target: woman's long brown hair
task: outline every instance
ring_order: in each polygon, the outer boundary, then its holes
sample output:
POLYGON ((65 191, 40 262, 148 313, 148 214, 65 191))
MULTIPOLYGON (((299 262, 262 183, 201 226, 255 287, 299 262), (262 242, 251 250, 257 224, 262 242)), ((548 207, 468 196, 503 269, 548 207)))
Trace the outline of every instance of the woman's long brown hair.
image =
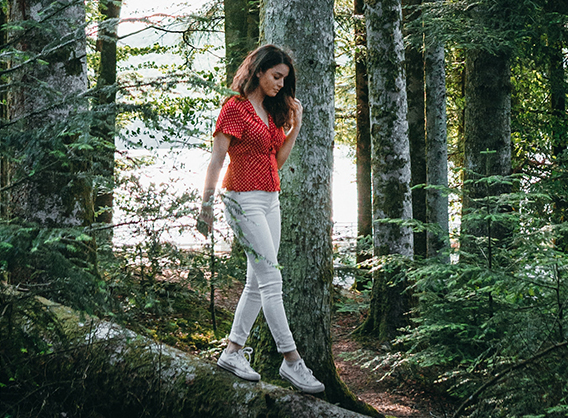
POLYGON ((296 80, 294 68, 291 57, 281 49, 273 45, 264 45, 249 53, 238 69, 231 85, 231 89, 239 93, 241 97, 245 98, 258 87, 259 83, 258 74, 280 64, 288 65, 289 73, 284 81, 284 85, 275 97, 266 96, 263 103, 264 107, 272 117, 277 127, 287 126, 290 120, 292 111, 296 108, 295 99, 296 80))

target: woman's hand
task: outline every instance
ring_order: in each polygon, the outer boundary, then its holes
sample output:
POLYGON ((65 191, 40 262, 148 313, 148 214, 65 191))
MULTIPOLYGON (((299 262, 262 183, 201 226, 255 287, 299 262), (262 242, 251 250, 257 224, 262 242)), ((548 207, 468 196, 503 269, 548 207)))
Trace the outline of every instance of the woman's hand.
POLYGON ((301 126, 303 114, 303 107, 300 101, 296 98, 294 99, 295 103, 295 107, 292 111, 292 113, 291 128, 299 131, 299 130, 301 126))
POLYGON ((292 110, 290 125, 290 130, 286 133, 284 142, 278 151, 276 156, 278 167, 278 169, 281 169, 288 158, 291 152, 297 138, 299 134, 301 126, 303 114, 303 107, 301 103, 298 99, 294 99, 295 101, 295 106, 292 110))
POLYGON ((197 222, 197 228, 200 233, 206 237, 211 232, 213 225, 214 216, 212 203, 208 202, 203 202, 201 210, 197 222))
POLYGON ((213 207, 214 201, 214 197, 215 189, 206 189, 204 192, 202 206, 198 217, 197 224, 197 228, 200 233, 206 237, 212 231, 214 219, 214 212, 213 207))
POLYGON ((205 181, 202 207, 197 220, 197 230, 206 237, 212 230, 214 217, 213 208, 215 189, 223 163, 231 141, 231 137, 219 131, 214 138, 212 157, 207 169, 205 181))

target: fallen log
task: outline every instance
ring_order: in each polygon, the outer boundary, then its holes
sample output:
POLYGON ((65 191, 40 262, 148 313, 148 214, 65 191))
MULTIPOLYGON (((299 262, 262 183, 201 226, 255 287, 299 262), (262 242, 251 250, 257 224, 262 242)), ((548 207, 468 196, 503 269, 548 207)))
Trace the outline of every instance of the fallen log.
MULTIPOLYGON (((211 361, 198 358, 182 351, 141 336, 114 323, 83 315, 70 308, 42 298, 37 298, 40 308, 46 310, 55 317, 68 340, 64 352, 67 370, 72 370, 83 395, 93 397, 89 403, 100 417, 138 417, 145 416, 174 418, 241 417, 348 418, 365 417, 360 414, 341 408, 310 395, 262 382, 255 383, 244 381, 219 368, 211 361)), ((37 330, 46 341, 50 339, 49 330, 37 330)))

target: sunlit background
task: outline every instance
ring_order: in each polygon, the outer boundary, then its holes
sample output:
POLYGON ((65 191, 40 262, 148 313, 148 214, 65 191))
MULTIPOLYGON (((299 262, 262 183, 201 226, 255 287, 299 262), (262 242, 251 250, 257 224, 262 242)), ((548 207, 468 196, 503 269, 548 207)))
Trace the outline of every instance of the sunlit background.
MULTIPOLYGON (((128 149, 124 143, 119 142, 117 146, 120 153, 119 158, 148 155, 156 161, 152 166, 139 170, 141 184, 146 186, 152 183, 157 185, 166 184, 171 192, 180 193, 192 189, 202 191, 205 173, 209 159, 209 153, 198 149, 171 149, 160 144, 149 135, 145 134, 138 138, 147 146, 155 149, 128 149)), ((188 4, 173 0, 152 1, 148 0, 131 0, 125 1, 121 13, 121 22, 119 29, 120 44, 138 47, 150 46, 156 43, 163 45, 170 45, 180 42, 181 35, 152 30, 142 30, 148 25, 136 19, 149 16, 156 23, 169 20, 173 16, 190 13, 203 5, 206 1, 192 1, 188 10, 188 4)), ((335 237, 356 236, 357 198, 355 179, 356 175, 354 161, 347 146, 335 146, 334 153, 333 195, 333 217, 335 228, 335 237)), ((190 247, 203 244, 203 240, 192 233, 170 234, 170 239, 182 247, 190 247)), ((132 57, 128 64, 138 64, 140 60, 159 59, 163 62, 179 60, 179 57, 169 54, 155 54, 155 56, 132 57)), ((115 237, 118 245, 130 242, 133 238, 128 228, 118 229, 115 237)), ((210 55, 209 59, 203 58, 198 64, 205 69, 212 69, 217 63, 217 57, 210 55)), ((220 215, 217 227, 222 233, 228 229, 220 215)), ((119 209, 115 209, 114 218, 115 223, 120 223, 123 216, 119 209)), ((150 77, 159 75, 155 70, 144 70, 144 75, 150 77)), ((191 94, 181 86, 175 94, 191 94)), ((218 42, 221 46, 224 40, 219 36, 218 42)), ((219 216, 222 208, 217 205, 219 216)), ((133 129, 135 123, 127 129, 133 129)), ((220 177, 221 182, 224 173, 220 177)), ((225 246, 221 243, 221 249, 225 246)))

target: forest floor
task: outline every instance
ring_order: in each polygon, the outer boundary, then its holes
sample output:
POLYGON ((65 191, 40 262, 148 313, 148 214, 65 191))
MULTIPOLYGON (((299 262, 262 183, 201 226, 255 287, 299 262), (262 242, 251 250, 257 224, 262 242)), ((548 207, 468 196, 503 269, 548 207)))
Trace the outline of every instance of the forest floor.
POLYGON ((384 415, 402 418, 442 418, 451 417, 453 408, 449 400, 438 394, 429 392, 411 379, 400 376, 390 378, 387 374, 391 369, 388 361, 384 361, 385 357, 385 350, 380 347, 373 347, 352 337, 352 331, 362 322, 358 315, 350 313, 334 313, 332 320, 332 333, 333 341, 332 346, 336 367, 342 379, 355 395, 384 415), (374 360, 382 357, 382 361, 374 360))
MULTIPOLYGON (((444 418, 451 417, 454 407, 449 399, 439 394, 429 391, 418 383, 408 376, 402 376, 399 372, 393 377, 388 374, 390 367, 388 350, 379 346, 373 346, 373 342, 363 342, 353 337, 352 333, 362 321, 363 317, 360 313, 348 312, 334 312, 332 319, 332 350, 334 355, 336 367, 342 379, 354 394, 384 415, 400 418, 444 418)), ((232 286, 218 293, 215 300, 218 306, 233 312, 235 308, 242 289, 242 284, 235 282, 232 286)), ((341 291, 342 297, 349 297, 351 292, 341 291)))

